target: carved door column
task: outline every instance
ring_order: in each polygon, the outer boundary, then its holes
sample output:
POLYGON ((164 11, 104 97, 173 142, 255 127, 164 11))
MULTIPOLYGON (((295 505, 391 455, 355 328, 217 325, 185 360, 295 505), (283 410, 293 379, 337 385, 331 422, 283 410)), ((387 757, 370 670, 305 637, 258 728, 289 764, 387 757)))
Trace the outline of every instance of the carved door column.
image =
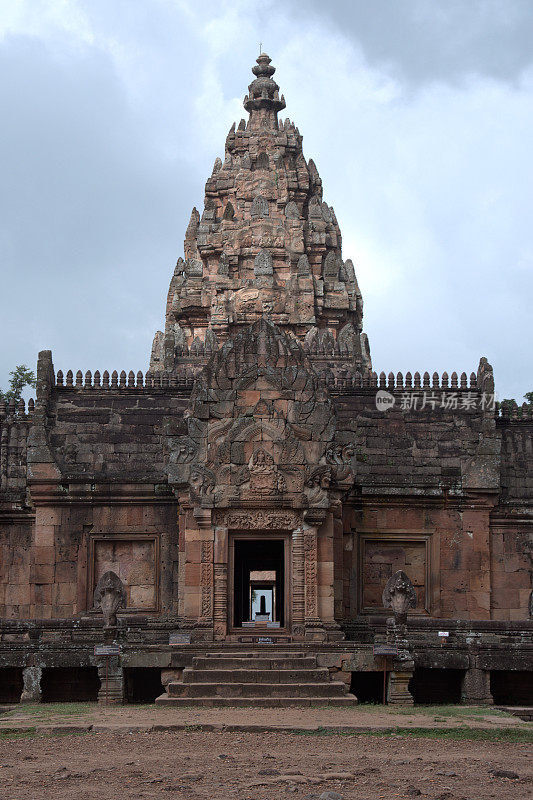
POLYGON ((314 526, 306 526, 303 533, 304 543, 305 596, 305 620, 306 626, 312 626, 320 623, 318 615, 318 545, 317 528, 314 526))
POLYGON ((228 611, 228 527, 218 526, 215 527, 214 550, 214 633, 215 639, 224 640, 227 634, 228 611))
POLYGON ((213 562, 214 544, 212 540, 203 540, 201 543, 201 562, 200 567, 201 589, 201 604, 200 619, 203 624, 212 623, 213 619, 213 562))
POLYGON ((292 562, 292 631, 294 636, 303 636, 304 632, 305 614, 305 565, 304 542, 304 532, 303 528, 299 527, 292 532, 292 548, 291 552, 292 562))

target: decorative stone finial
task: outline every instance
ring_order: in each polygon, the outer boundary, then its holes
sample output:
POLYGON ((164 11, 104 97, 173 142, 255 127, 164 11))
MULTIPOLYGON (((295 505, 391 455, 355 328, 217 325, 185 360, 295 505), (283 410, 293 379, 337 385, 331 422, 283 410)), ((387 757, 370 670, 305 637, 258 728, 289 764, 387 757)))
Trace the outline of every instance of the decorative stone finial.
POLYGON ((284 96, 279 97, 279 86, 272 78, 275 70, 268 55, 261 53, 257 59, 257 65, 252 67, 252 71, 256 77, 248 87, 248 94, 244 99, 244 107, 250 114, 250 123, 252 127, 278 129, 277 113, 286 107, 284 96))

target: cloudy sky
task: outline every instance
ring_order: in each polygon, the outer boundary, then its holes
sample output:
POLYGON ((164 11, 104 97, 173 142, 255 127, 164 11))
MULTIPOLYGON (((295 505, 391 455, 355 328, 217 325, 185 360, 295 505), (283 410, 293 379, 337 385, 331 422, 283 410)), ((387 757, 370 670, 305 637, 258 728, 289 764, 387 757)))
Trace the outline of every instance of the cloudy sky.
POLYGON ((494 366, 499 397, 518 397, 533 389, 532 304, 533 272, 533 3, 525 0, 261 0, 0 0, 1 207, 0 212, 0 386, 6 387, 9 370, 23 362, 34 366, 39 349, 52 349, 56 369, 146 369, 153 333, 162 326, 166 293, 193 205, 202 206, 204 185, 232 122, 246 115, 241 105, 260 43, 273 59, 289 115, 303 132, 305 155, 315 159, 324 183, 326 201, 334 206, 343 234, 343 255, 354 260, 365 303, 365 323, 375 370, 473 371, 484 354, 494 366))

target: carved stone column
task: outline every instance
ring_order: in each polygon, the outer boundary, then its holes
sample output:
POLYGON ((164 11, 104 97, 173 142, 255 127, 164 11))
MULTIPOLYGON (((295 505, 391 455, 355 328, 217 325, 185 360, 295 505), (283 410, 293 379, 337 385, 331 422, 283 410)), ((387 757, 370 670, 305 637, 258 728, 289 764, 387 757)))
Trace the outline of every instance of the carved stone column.
POLYGON ((305 563, 304 540, 304 532, 302 528, 298 526, 292 534, 292 632, 294 636, 304 636, 306 585, 305 584, 305 563))
POLYGON ((213 541, 205 540, 201 542, 201 563, 200 567, 201 591, 201 601, 200 620, 204 623, 208 623, 213 621, 213 593, 214 584, 213 575, 213 564, 214 550, 213 541))
POLYGON ((306 526, 304 529, 304 553, 305 559, 304 563, 305 575, 305 626, 307 630, 315 628, 320 626, 320 620, 318 616, 318 552, 317 529, 315 526, 306 526))
POLYGON ((389 673, 388 679, 387 698, 387 702, 392 705, 413 705, 414 701, 408 687, 409 682, 413 675, 412 671, 400 671, 394 670, 389 673))
POLYGON ((98 703, 105 705, 119 705, 124 703, 124 673, 120 656, 112 656, 110 657, 103 657, 95 659, 98 671, 98 676, 100 680, 100 688, 98 694, 98 703))
POLYGON ((463 704, 482 705, 491 705, 494 703, 490 689, 490 671, 476 668, 471 668, 465 671, 461 692, 461 701, 463 704))
POLYGON ((227 527, 217 526, 215 530, 214 553, 214 631, 215 639, 222 640, 226 638, 228 623, 228 587, 227 583, 228 575, 228 531, 227 527))
POLYGON ((42 674, 42 668, 38 666, 29 666, 23 669, 23 691, 20 700, 21 703, 40 703, 42 696, 40 683, 42 674))

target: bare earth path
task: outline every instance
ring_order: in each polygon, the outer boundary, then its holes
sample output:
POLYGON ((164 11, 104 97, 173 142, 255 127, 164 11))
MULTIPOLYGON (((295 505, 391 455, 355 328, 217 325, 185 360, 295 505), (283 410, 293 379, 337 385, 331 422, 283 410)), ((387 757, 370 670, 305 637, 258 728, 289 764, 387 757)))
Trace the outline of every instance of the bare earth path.
POLYGON ((313 800, 334 792, 328 800, 396 800, 420 797, 432 800, 528 800, 533 797, 533 725, 489 708, 430 707, 402 710, 379 707, 292 709, 158 709, 150 705, 103 709, 93 704, 53 704, 15 708, 0 716, 0 799, 12 800, 144 798, 274 800, 291 797, 313 800), (270 726, 271 730, 231 730, 230 726, 270 726), (352 730, 341 734, 318 729, 324 726, 352 730), (157 731, 157 726, 182 726, 181 730, 157 731), (216 726, 207 730, 196 730, 197 725, 216 726))
POLYGON ((0 741, 0 798, 18 800, 78 798, 82 800, 122 797, 129 798, 241 798, 245 800, 271 800, 288 797, 317 798, 326 792, 335 792, 347 800, 388 800, 417 797, 435 800, 482 800, 489 798, 524 800, 533 796, 532 745, 470 741, 435 741, 394 736, 293 734, 280 732, 260 733, 192 732, 108 733, 20 738, 0 741))
POLYGON ((499 730, 511 728, 516 729, 533 730, 533 724, 521 722, 519 718, 490 707, 444 706, 421 706, 401 708, 377 705, 363 705, 341 708, 322 706, 311 708, 205 708, 192 706, 175 709, 150 705, 100 706, 95 703, 55 703, 16 706, 8 713, 0 714, 0 733, 7 728, 35 727, 41 729, 68 727, 106 729, 129 731, 150 729, 154 726, 214 726, 216 730, 229 726, 275 727, 289 729, 299 728, 312 730, 318 727, 355 728, 362 730, 400 727, 413 728, 459 728, 463 727, 499 730))

